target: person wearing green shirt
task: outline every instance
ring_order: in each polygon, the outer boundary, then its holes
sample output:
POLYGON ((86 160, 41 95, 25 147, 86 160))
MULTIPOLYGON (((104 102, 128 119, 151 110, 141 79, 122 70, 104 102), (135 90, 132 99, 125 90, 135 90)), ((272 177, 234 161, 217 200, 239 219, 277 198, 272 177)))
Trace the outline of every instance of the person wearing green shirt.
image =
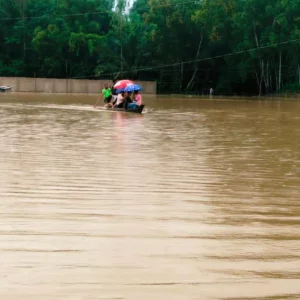
MULTIPOLYGON (((104 89, 102 91, 102 97, 103 95, 105 105, 109 105, 112 98, 112 94, 111 87, 110 89, 106 83, 104 86, 104 89)), ((100 99, 98 99, 94 106, 95 107, 96 107, 100 99)))

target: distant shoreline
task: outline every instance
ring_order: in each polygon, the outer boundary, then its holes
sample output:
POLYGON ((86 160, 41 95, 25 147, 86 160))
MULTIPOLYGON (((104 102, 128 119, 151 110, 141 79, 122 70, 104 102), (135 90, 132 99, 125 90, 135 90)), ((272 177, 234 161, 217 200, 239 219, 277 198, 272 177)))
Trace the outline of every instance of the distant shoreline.
MULTIPOLYGON (((106 80, 98 80, 76 79, 67 79, 45 78, 17 77, 0 77, 0 86, 5 86, 12 87, 12 92, 23 92, 55 94, 101 94, 102 89, 104 88, 104 84, 112 84, 112 81, 108 79, 106 80)), ((143 90, 143 94, 157 94, 157 85, 155 81, 134 81, 138 84, 142 86, 143 90)))

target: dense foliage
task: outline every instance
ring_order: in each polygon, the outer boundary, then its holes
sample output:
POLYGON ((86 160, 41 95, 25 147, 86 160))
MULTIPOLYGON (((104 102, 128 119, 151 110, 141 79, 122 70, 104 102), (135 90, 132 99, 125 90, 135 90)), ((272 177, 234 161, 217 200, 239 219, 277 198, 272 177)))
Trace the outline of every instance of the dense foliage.
POLYGON ((127 0, 0 0, 0 76, 14 76, 72 78, 122 78, 126 77, 143 80, 156 80, 158 84, 158 91, 176 93, 188 92, 202 93, 213 87, 218 93, 229 94, 263 94, 284 91, 298 91, 300 83, 300 0, 135 0, 129 10, 127 0))

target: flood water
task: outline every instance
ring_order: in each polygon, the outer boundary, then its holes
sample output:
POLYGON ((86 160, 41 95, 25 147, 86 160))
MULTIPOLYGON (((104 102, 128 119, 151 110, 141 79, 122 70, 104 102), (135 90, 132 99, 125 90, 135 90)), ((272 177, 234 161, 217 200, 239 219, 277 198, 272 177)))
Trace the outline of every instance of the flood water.
POLYGON ((44 300, 92 300, 96 299, 141 300, 163 299, 170 300, 200 299, 237 300, 256 299, 261 300, 300 299, 300 101, 274 100, 202 99, 143 96, 147 109, 142 115, 93 109, 96 96, 12 95, 0 94, 0 299, 44 300))

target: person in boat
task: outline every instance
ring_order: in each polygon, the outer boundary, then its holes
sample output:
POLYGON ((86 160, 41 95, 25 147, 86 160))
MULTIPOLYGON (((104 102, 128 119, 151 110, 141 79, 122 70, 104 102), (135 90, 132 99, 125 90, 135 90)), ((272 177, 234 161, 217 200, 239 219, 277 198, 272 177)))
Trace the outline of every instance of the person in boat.
POLYGON ((138 90, 137 90, 133 92, 133 99, 132 103, 128 104, 128 109, 134 109, 141 105, 142 105, 142 96, 139 92, 138 90))
MULTIPOLYGON (((112 106, 110 102, 111 102, 112 97, 111 88, 106 84, 105 83, 104 88, 102 91, 102 96, 104 99, 105 106, 109 107, 109 106, 111 107, 112 106)), ((100 99, 98 99, 94 106, 95 107, 96 107, 100 99)))
POLYGON ((114 104, 113 107, 118 108, 123 108, 124 106, 124 100, 125 96, 124 92, 120 92, 120 94, 119 92, 117 96, 117 100, 114 104))
POLYGON ((140 106, 142 105, 142 96, 137 89, 135 92, 134 90, 134 100, 135 100, 137 105, 140 106))
POLYGON ((125 93, 124 102, 124 107, 126 111, 129 107, 129 105, 133 103, 133 97, 132 92, 127 92, 125 93))
POLYGON ((112 100, 113 107, 114 105, 117 101, 117 95, 118 97, 117 91, 114 87, 116 80, 112 80, 111 90, 113 101, 112 100))

